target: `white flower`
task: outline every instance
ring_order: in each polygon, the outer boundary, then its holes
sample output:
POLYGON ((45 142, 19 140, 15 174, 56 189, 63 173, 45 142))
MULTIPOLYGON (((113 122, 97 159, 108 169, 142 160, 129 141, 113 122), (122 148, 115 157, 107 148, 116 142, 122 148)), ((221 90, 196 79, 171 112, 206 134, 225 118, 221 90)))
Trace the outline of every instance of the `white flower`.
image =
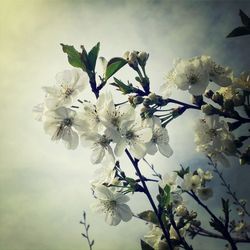
POLYGON ((205 181, 210 181, 213 177, 213 176, 212 172, 207 170, 207 171, 202 170, 204 169, 199 168, 196 170, 201 179, 205 181))
POLYGON ((78 146, 79 140, 79 138, 77 132, 73 129, 79 130, 83 129, 86 125, 86 123, 78 118, 75 111, 68 108, 62 107, 61 107, 54 110, 50 110, 45 113, 46 119, 44 123, 44 129, 46 133, 52 136, 52 140, 58 141, 62 139, 64 141, 65 145, 68 149, 74 149, 78 146))
POLYGON ((184 60, 182 59, 178 60, 176 64, 173 72, 172 75, 174 82, 174 83, 177 87, 178 88, 182 90, 188 90, 191 94, 196 96, 201 95, 204 93, 209 83, 208 73, 206 68, 198 57, 195 57, 188 60, 184 60))
POLYGON ((131 105, 127 104, 122 105, 118 106, 115 105, 112 96, 108 99, 106 97, 106 101, 103 103, 102 107, 103 106, 102 110, 100 112, 100 117, 101 121, 106 128, 107 129, 112 130, 110 131, 111 135, 114 132, 119 131, 121 126, 123 122, 126 122, 131 121, 135 119, 135 113, 134 109, 131 105))
POLYGON ((83 120, 84 120, 89 124, 88 129, 90 131, 99 131, 104 130, 105 127, 104 127, 102 122, 101 119, 103 115, 104 110, 106 110, 109 105, 110 102, 112 102, 112 95, 109 93, 102 93, 99 97, 95 104, 94 104, 90 102, 85 102, 79 112, 79 117, 83 120))
POLYGON ((158 148, 161 154, 167 157, 169 157, 173 154, 173 150, 172 149, 169 145, 169 138, 167 129, 162 127, 161 124, 161 120, 157 117, 153 117, 152 119, 148 119, 144 120, 144 123, 146 123, 148 127, 151 127, 153 132, 151 140, 147 143, 147 152, 148 154, 153 155, 157 152, 157 148, 158 148))
POLYGON ((110 162, 106 161, 105 163, 103 162, 102 166, 95 171, 95 178, 92 180, 90 182, 93 187, 104 184, 109 185, 114 184, 112 183, 116 182, 115 175, 116 177, 116 173, 113 162, 110 162))
POLYGON ((151 230, 144 236, 146 242, 150 245, 155 249, 158 249, 158 246, 161 240, 163 233, 162 234, 162 229, 158 227, 153 224, 151 224, 149 225, 151 230))
POLYGON ((192 173, 189 173, 185 174, 183 179, 182 188, 185 190, 189 190, 187 191, 191 190, 196 191, 196 189, 200 187, 201 183, 201 179, 199 175, 193 175, 192 173))
POLYGON ((218 161, 224 161, 224 153, 228 155, 236 155, 236 146, 234 142, 234 136, 229 130, 227 123, 224 121, 220 121, 218 115, 213 115, 211 116, 206 116, 205 119, 201 119, 196 125, 195 130, 195 142, 197 146, 197 151, 203 152, 215 159, 216 158, 221 159, 218 161))
POLYGON ((164 98, 168 98, 170 97, 172 93, 172 89, 175 87, 176 89, 176 86, 174 82, 176 73, 174 69, 170 70, 167 74, 165 78, 165 82, 160 86, 159 92, 160 92, 162 97, 164 98))
MULTIPOLYGON (((179 239, 179 236, 175 230, 171 224, 171 226, 169 231, 170 237, 170 239, 177 240, 179 239)), ((183 228, 179 229, 179 232, 181 236, 185 236, 184 235, 186 231, 186 228, 183 228)))
POLYGON ((197 191, 198 195, 201 199, 206 201, 207 200, 213 196, 213 190, 210 188, 201 187, 197 189, 197 191))
POLYGON ((62 72, 61 72, 56 75, 56 85, 52 87, 43 87, 47 95, 46 94, 45 102, 46 106, 50 109, 57 108, 61 106, 63 106, 70 105, 74 99, 78 94, 80 92, 86 87, 86 80, 87 82, 85 75, 79 71, 77 70, 66 70, 62 72))
POLYGON ((95 187, 95 194, 98 200, 96 204, 93 205, 94 210, 98 212, 101 212, 105 214, 105 221, 109 224, 114 226, 120 224, 121 220, 126 222, 130 220, 132 220, 131 219, 133 215, 129 207, 126 203, 129 201, 129 196, 125 195, 120 192, 113 191, 109 188, 103 185, 102 185, 95 187))
POLYGON ((152 137, 152 129, 150 128, 145 128, 139 125, 139 117, 138 120, 134 121, 127 121, 123 123, 122 124, 120 128, 119 135, 115 135, 114 141, 117 142, 117 143, 115 147, 115 153, 118 157, 121 156, 128 144, 130 152, 132 153, 135 158, 139 159, 143 158, 146 154, 147 149, 146 144, 146 143, 150 141, 152 137))
POLYGON ((228 86, 232 84, 233 73, 231 69, 227 67, 224 67, 218 64, 211 59, 211 57, 202 55, 201 58, 202 63, 207 67, 209 75, 209 79, 215 83, 223 87, 224 87, 228 86))
POLYGON ((250 91, 250 72, 243 72, 241 73, 239 78, 235 78, 233 81, 233 84, 235 88, 240 88, 246 91, 250 91))
POLYGON ((106 153, 111 161, 112 162, 114 162, 114 158, 113 151, 110 145, 110 143, 112 140, 107 135, 103 134, 103 135, 93 132, 88 132, 90 133, 83 133, 81 136, 81 141, 83 146, 90 146, 93 151, 91 155, 91 161, 93 164, 97 164, 101 162, 103 159, 106 153))
POLYGON ((172 191, 174 189, 176 185, 176 181, 177 177, 178 176, 176 172, 171 172, 171 174, 168 173, 163 176, 162 181, 158 184, 163 188, 167 185, 169 185, 171 188, 172 191))

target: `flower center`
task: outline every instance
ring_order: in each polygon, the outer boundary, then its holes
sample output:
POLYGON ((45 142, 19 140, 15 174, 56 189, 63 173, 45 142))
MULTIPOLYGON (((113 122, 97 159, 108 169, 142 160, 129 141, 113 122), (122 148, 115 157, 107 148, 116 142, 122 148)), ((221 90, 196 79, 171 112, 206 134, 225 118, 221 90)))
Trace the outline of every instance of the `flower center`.
POLYGON ((125 135, 126 139, 131 140, 135 137, 134 132, 130 130, 131 131, 127 131, 125 135))
POLYGON ((67 88, 65 91, 65 98, 67 98, 71 95, 73 95, 71 94, 75 91, 71 88, 67 88))
POLYGON ((198 75, 194 74, 195 73, 190 73, 187 77, 188 81, 190 84, 191 85, 196 84, 197 83, 199 79, 198 75))
POLYGON ((104 135, 99 139, 98 143, 103 147, 106 148, 109 144, 111 141, 111 140, 104 135))
POLYGON ((108 212, 112 212, 114 211, 117 204, 115 200, 105 200, 103 201, 102 202, 102 203, 107 213, 108 212))
POLYGON ((62 124, 64 125, 62 126, 67 126, 68 127, 72 126, 73 122, 71 118, 66 118, 64 119, 62 124))

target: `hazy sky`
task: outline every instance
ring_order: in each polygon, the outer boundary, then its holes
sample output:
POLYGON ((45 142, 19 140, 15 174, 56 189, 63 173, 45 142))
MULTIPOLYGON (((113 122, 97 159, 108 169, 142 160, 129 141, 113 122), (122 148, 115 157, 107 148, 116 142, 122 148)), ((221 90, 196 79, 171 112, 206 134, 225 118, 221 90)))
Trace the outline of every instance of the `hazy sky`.
MULTIPOLYGON (((141 222, 136 220, 113 227, 106 225, 102 217, 91 212, 89 205, 93 201, 88 183, 97 167, 88 163, 89 153, 87 149, 79 148, 75 151, 67 151, 61 143, 54 144, 43 131, 42 125, 32 119, 31 111, 33 106, 43 100, 42 86, 54 84, 54 74, 70 67, 67 62, 65 54, 61 50, 60 43, 73 44, 79 48, 82 43, 88 48, 101 41, 101 55, 109 58, 122 55, 126 50, 144 50, 150 52, 150 59, 148 65, 148 73, 152 82, 152 89, 157 91, 171 65, 175 57, 188 57, 204 54, 210 55, 218 62, 230 66, 237 72, 249 69, 250 37, 228 39, 224 38, 233 28, 240 24, 238 13, 240 7, 250 15, 250 1, 162 1, 158 0, 132 1, 86 1, 20 0, 2 0, 0 10, 0 110, 1 120, 0 139, 0 250, 78 250, 87 249, 86 243, 81 237, 81 227, 79 223, 83 209, 86 209, 91 227, 90 235, 96 240, 95 250, 139 249, 139 240, 148 228, 141 222)), ((187 112, 184 116, 169 125, 170 143, 174 150, 173 158, 166 159, 158 155, 150 159, 158 166, 159 171, 164 173, 177 168, 179 164, 197 166, 205 164, 202 154, 194 153, 193 130, 194 118, 199 117, 196 112, 187 112)), ((249 189, 249 169, 235 166, 225 174, 231 181, 236 191, 249 189)), ((137 212, 149 207, 142 195, 136 195, 130 203, 133 211, 137 212)), ((215 241, 202 242, 194 249, 201 250, 222 249, 223 244, 215 241)), ((125 80, 132 77, 127 68, 118 75, 125 80)), ((189 97, 177 91, 173 96, 188 101, 189 97)), ((216 197, 209 204, 216 206, 216 197)), ((128 172, 133 172, 128 166, 128 172)))

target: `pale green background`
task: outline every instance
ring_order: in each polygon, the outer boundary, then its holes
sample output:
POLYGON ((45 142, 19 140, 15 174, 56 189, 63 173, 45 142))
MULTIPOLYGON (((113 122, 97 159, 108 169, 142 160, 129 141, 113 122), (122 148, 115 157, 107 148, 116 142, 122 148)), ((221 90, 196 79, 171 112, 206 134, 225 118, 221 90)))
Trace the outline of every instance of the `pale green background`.
MULTIPOLYGON (((109 58, 122 55, 126 50, 136 49, 150 51, 150 60, 148 64, 148 70, 155 92, 162 82, 175 57, 188 57, 203 54, 209 54, 219 62, 235 68, 238 73, 249 68, 249 37, 226 40, 225 35, 240 23, 237 13, 240 7, 250 13, 250 1, 103 1, 69 1, 29 0, 1 1, 0 12, 0 139, 0 250, 75 250, 88 249, 80 234, 82 229, 79 223, 83 209, 86 209, 91 227, 90 235, 97 241, 94 249, 139 249, 139 240, 147 230, 147 226, 135 219, 128 223, 122 223, 116 227, 109 227, 103 220, 103 216, 92 213, 88 205, 93 201, 88 183, 97 167, 89 164, 89 151, 80 147, 75 151, 67 151, 61 143, 53 144, 43 132, 42 125, 32 119, 31 111, 33 106, 42 101, 43 95, 41 86, 53 84, 56 73, 70 67, 58 43, 74 44, 77 48, 82 44, 89 48, 99 41, 101 42, 101 55, 109 58)), ((156 163, 158 170, 164 173, 177 168, 179 163, 186 165, 192 163, 195 167, 205 164, 204 157, 200 154, 194 153, 193 134, 193 125, 198 113, 189 112, 169 126, 170 141, 175 153, 171 159, 166 159, 158 155, 150 160, 156 163)), ((249 178, 248 169, 235 166, 226 173, 237 191, 250 189, 247 183, 249 178)), ((201 241, 195 243, 197 250, 223 249, 223 243, 214 241, 201 241)), ((142 195, 136 195, 130 203, 133 211, 137 212, 149 207, 142 195)), ((119 76, 132 79, 129 69, 124 69, 119 76)), ((174 95, 181 99, 188 101, 188 96, 178 92, 174 95)), ((215 197, 209 204, 217 207, 218 201, 215 197)), ((132 173, 131 166, 127 163, 126 170, 132 173)))

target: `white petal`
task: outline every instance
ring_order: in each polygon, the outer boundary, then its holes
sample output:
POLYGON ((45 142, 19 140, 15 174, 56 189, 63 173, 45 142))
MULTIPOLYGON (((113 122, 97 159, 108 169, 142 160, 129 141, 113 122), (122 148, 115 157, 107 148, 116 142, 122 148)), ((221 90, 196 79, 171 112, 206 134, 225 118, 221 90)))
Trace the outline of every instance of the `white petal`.
POLYGON ((98 146, 96 147, 95 147, 91 155, 91 161, 93 164, 97 164, 101 162, 105 154, 105 151, 103 147, 99 146, 98 146))
POLYGON ((126 204, 121 204, 123 205, 118 205, 117 208, 117 212, 123 221, 127 222, 127 221, 131 220, 133 215, 131 210, 129 206, 126 204))
POLYGON ((151 142, 149 142, 149 144, 148 142, 146 146, 147 148, 147 153, 151 155, 154 155, 157 151, 157 147, 155 143, 151 142))
POLYGON ((152 136, 153 132, 152 134, 152 129, 150 128, 142 128, 144 129, 140 129, 140 130, 135 132, 135 134, 139 136, 139 140, 145 143, 149 142, 151 140, 152 136))
POLYGON ((159 143, 158 146, 160 153, 167 157, 169 157, 173 154, 173 150, 172 149, 169 145, 170 144, 164 143, 159 143))
POLYGON ((116 156, 120 157, 124 152, 127 145, 125 140, 121 139, 116 145, 114 151, 116 156))
POLYGON ((118 204, 122 204, 128 202, 130 199, 128 196, 121 193, 117 192, 114 196, 117 203, 118 204))
POLYGON ((105 200, 113 200, 114 198, 114 196, 111 190, 105 186, 103 185, 98 185, 95 189, 95 195, 96 195, 98 199, 105 200))
POLYGON ((135 158, 139 159, 143 158, 146 154, 146 148, 145 144, 138 143, 136 142, 132 142, 130 146, 130 150, 132 154, 135 158))
POLYGON ((56 77, 55 77, 58 84, 69 84, 72 80, 72 74, 71 70, 67 70, 57 73, 56 77))
POLYGON ((66 148, 71 150, 76 149, 79 143, 79 138, 77 133, 71 129, 64 129, 62 137, 63 141, 64 140, 66 148))
POLYGON ((111 213, 107 212, 106 214, 105 221, 110 225, 114 226, 118 225, 121 221, 121 219, 119 215, 115 212, 111 213))

